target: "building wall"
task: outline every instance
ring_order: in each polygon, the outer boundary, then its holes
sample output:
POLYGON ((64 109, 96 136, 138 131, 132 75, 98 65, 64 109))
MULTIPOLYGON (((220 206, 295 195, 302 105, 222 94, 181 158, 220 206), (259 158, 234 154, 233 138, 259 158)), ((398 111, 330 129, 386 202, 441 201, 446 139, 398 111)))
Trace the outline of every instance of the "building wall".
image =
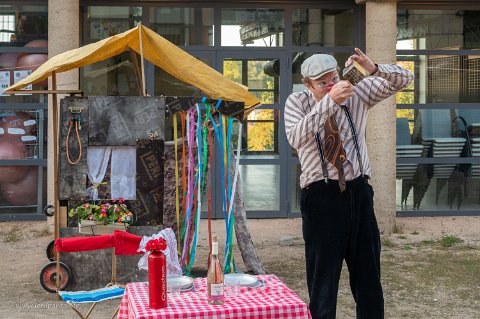
MULTIPOLYGON (((247 187, 246 198, 249 217, 297 217, 299 208, 295 198, 298 193, 298 168, 284 137, 282 118, 282 103, 291 90, 301 89, 299 72, 294 64, 299 52, 306 55, 321 52, 332 53, 342 63, 353 51, 353 46, 364 46, 368 55, 377 63, 393 63, 397 60, 408 60, 417 76, 414 86, 396 98, 404 105, 397 106, 393 96, 372 109, 367 130, 367 141, 374 174, 372 182, 376 192, 376 212, 382 230, 388 231, 394 228, 395 215, 474 214, 480 210, 472 195, 460 191, 459 183, 467 183, 463 178, 471 176, 466 173, 454 180, 446 178, 430 178, 429 174, 442 166, 430 163, 421 166, 416 159, 405 164, 425 169, 426 178, 414 181, 401 177, 394 153, 399 136, 395 129, 398 119, 408 117, 410 143, 421 145, 415 138, 422 129, 420 113, 437 115, 450 112, 453 116, 469 113, 474 118, 479 111, 475 71, 478 65, 474 50, 478 49, 475 37, 477 11, 480 7, 472 2, 461 2, 467 11, 441 11, 445 6, 452 9, 451 3, 419 5, 411 1, 357 1, 357 7, 351 1, 329 2, 296 1, 295 5, 271 2, 258 5, 291 13, 300 12, 291 19, 298 19, 295 33, 302 24, 308 25, 294 40, 286 38, 276 39, 272 49, 265 46, 264 50, 247 46, 228 47, 218 35, 214 36, 213 25, 224 21, 215 21, 215 13, 221 5, 208 4, 209 8, 201 8, 201 4, 180 1, 168 6, 191 7, 186 19, 202 16, 203 25, 181 26, 184 30, 172 25, 182 19, 182 10, 155 10, 163 1, 153 2, 136 2, 120 1, 113 7, 107 7, 111 2, 48 0, 48 14, 49 56, 98 40, 109 32, 122 31, 141 20, 180 46, 184 46, 193 54, 221 72, 225 65, 220 56, 234 64, 245 60, 261 60, 258 55, 279 60, 282 77, 272 90, 276 101, 265 103, 273 115, 267 124, 275 128, 275 148, 268 156, 280 160, 257 161, 243 158, 241 173, 247 187), (276 186, 276 195, 270 199, 277 204, 274 208, 269 207, 267 197, 251 186, 264 185, 265 189, 276 186), (399 42, 412 40, 418 45, 406 54, 404 50, 397 54, 399 42), (459 199, 457 210, 448 211, 445 199, 454 196, 462 196, 463 202, 459 199), (103 21, 105 16, 120 23, 107 23, 107 28, 102 31, 94 30, 96 21, 103 21), (453 104, 436 107, 442 100, 453 104), (262 183, 258 183, 259 175, 264 173, 262 183), (451 21, 447 24, 438 24, 440 20, 451 21), (470 50, 457 53, 458 48, 470 50), (397 25, 397 16, 402 19, 397 25), (342 10, 349 7, 353 10, 342 10)), ((90 95, 136 94, 140 83, 137 76, 128 67, 132 57, 126 52, 113 61, 58 75, 57 84, 59 89, 81 89, 90 95), (97 70, 111 66, 110 62, 123 67, 122 76, 89 76, 97 70)), ((179 93, 194 94, 189 89, 147 63, 147 88, 153 95, 179 93)), ((52 121, 48 121, 48 181, 44 189, 49 199, 38 198, 40 203, 53 203, 53 185, 53 132, 52 121)), ((466 165, 478 165, 478 155, 462 156, 466 165)), ((235 23, 242 12, 226 11, 229 19, 235 23)), ((472 183, 467 185, 476 193, 479 189, 477 176, 473 175, 472 183)), ((258 125, 259 118, 249 119, 251 125, 258 125)), ((451 159, 450 166, 460 168, 455 159, 451 159)), ((216 204, 221 212, 221 197, 216 204)), ((433 159, 440 164, 444 159, 433 159)))
MULTIPOLYGON (((69 1, 61 0, 48 0, 49 18, 48 29, 49 39, 48 52, 49 58, 69 50, 80 47, 80 23, 79 0, 73 0, 69 1)), ((52 87, 51 78, 49 84, 49 89, 66 90, 78 90, 79 86, 79 75, 78 68, 67 72, 59 73, 56 77, 56 88, 52 87)), ((53 121, 48 121, 48 134, 49 138, 48 149, 48 162, 47 189, 52 190, 59 186, 55 184, 54 163, 55 156, 53 138, 55 135, 53 121)), ((49 95, 49 107, 48 118, 53 120, 53 100, 54 96, 49 95)), ((54 203, 54 192, 49 190, 47 198, 47 203, 54 203)), ((66 226, 66 213, 62 211, 61 218, 61 226, 66 226)), ((58 95, 58 101, 66 95, 58 95)), ((54 221, 50 218, 50 222, 54 221)))
MULTIPOLYGON (((396 153, 395 147, 396 143, 396 128, 395 96, 392 96, 376 105, 369 114, 367 130, 367 143, 373 171, 372 185, 375 191, 375 209, 379 225, 382 230, 389 232, 393 230, 396 214, 396 157, 391 155, 396 153)), ((396 1, 367 1, 366 6, 366 52, 375 63, 383 63, 388 64, 396 62, 396 1)))

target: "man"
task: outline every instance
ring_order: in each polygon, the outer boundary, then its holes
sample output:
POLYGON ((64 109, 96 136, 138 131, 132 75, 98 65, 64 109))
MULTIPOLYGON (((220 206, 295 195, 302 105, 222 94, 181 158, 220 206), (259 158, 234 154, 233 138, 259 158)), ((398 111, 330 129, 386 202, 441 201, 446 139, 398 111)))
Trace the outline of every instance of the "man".
POLYGON ((310 302, 309 306, 313 319, 335 318, 338 286, 343 260, 347 263, 350 276, 350 287, 356 303, 357 318, 384 318, 384 303, 380 277, 380 238, 373 205, 373 190, 368 181, 371 171, 365 140, 367 115, 371 107, 405 87, 413 80, 414 74, 397 65, 377 65, 359 49, 355 48, 356 54, 350 56, 344 66, 349 66, 355 61, 370 75, 354 86, 347 81, 341 81, 338 74, 337 61, 329 54, 315 54, 305 60, 301 66, 302 80, 308 91, 292 93, 287 99, 285 107, 285 127, 289 143, 297 150, 302 170, 300 177, 302 228, 305 245, 307 280, 310 302), (334 160, 328 156, 329 149, 335 149, 339 156, 334 160), (338 146, 334 143, 332 137, 336 137, 342 142, 338 146))

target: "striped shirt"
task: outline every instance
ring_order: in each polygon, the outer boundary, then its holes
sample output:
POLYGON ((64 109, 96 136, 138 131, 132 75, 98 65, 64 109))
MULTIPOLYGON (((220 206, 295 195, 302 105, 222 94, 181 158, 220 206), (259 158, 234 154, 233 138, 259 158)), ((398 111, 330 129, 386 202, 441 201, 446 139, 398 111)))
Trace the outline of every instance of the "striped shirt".
MULTIPOLYGON (((303 92, 293 92, 287 99, 284 114, 286 135, 291 146, 296 149, 300 160, 302 172, 300 179, 300 187, 304 188, 313 182, 323 179, 321 160, 314 137, 315 133, 319 131, 323 142, 324 134, 324 125, 330 114, 335 114, 335 118, 346 155, 346 159, 344 163, 345 181, 352 180, 361 175, 359 163, 351 131, 345 111, 333 101, 328 93, 317 103, 312 93, 308 91, 308 96, 303 92)), ((384 64, 378 66, 378 71, 374 76, 366 77, 354 87, 354 95, 343 103, 350 111, 358 136, 358 142, 365 175, 371 176, 371 169, 366 146, 366 125, 369 108, 407 86, 414 78, 413 73, 397 65, 384 64)), ((338 171, 332 164, 328 162, 328 178, 338 180, 338 171)))

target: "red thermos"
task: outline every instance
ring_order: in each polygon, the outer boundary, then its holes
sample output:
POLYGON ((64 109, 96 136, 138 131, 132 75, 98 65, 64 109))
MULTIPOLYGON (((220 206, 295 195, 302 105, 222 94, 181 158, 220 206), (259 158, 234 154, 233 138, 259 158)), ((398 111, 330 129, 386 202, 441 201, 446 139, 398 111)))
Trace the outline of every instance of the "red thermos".
POLYGON ((149 290, 149 304, 150 308, 154 309, 158 309, 163 308, 167 306, 167 277, 166 260, 166 256, 162 252, 153 250, 150 254, 148 258, 148 268, 149 290))

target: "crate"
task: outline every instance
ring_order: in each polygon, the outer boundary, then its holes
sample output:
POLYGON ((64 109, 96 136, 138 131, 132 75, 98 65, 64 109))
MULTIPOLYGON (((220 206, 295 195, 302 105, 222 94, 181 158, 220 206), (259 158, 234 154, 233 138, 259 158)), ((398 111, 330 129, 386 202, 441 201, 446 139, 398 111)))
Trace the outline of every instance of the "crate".
POLYGON ((106 224, 106 225, 102 222, 95 221, 89 220, 83 220, 78 222, 79 233, 83 234, 98 235, 113 234, 114 230, 126 231, 127 227, 127 224, 119 223, 106 224))

